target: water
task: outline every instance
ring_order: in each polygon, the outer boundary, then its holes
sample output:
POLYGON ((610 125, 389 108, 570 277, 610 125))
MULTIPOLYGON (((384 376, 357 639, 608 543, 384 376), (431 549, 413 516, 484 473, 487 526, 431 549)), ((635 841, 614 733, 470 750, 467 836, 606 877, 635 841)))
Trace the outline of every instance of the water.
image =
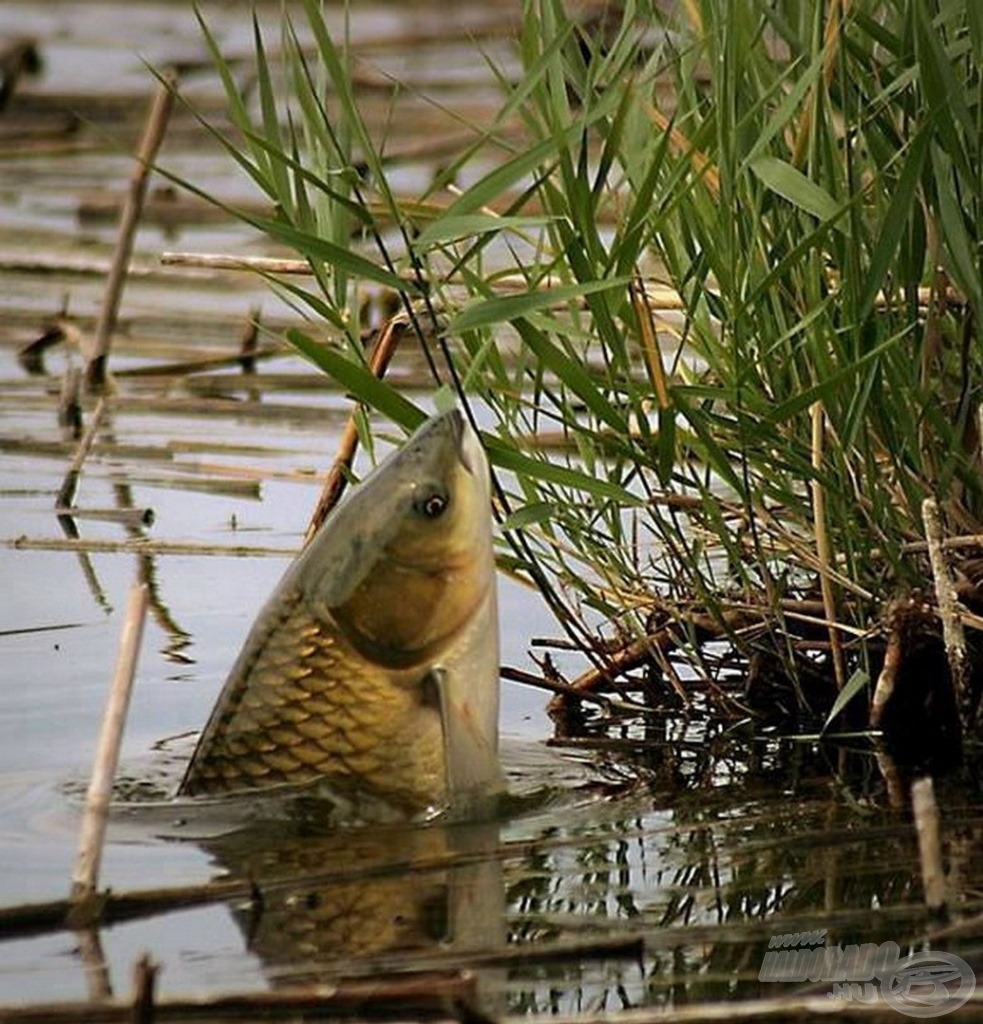
MULTIPOLYGON (((115 892, 249 879, 261 893, 157 912, 81 935, 68 931, 0 935, 0 1004, 127 993, 132 965, 145 950, 160 964, 162 996, 270 989, 296 983, 469 965, 478 950, 514 948, 522 952, 477 971, 487 1007, 517 1013, 590 1012, 791 994, 800 986, 758 982, 770 936, 827 926, 829 943, 897 941, 903 948, 948 948, 977 964, 983 947, 974 929, 958 940, 935 937, 923 901, 914 828, 889 802, 887 781, 869 751, 770 742, 674 720, 586 750, 546 748, 552 730, 541 691, 505 683, 502 722, 513 800, 495 823, 325 833, 309 818, 217 828, 160 805, 115 814, 100 876, 115 892), (547 960, 558 942, 578 950, 547 960)), ((253 378, 234 367, 189 377, 119 377, 116 407, 84 472, 77 502, 89 508, 152 508, 156 523, 145 532, 98 520, 78 520, 79 534, 107 550, 70 550, 52 504, 71 455, 56 422, 57 394, 70 352, 49 352, 43 374, 29 376, 15 355, 63 305, 90 331, 101 296, 100 275, 13 269, 0 272, 0 907, 63 898, 68 891, 79 821, 78 806, 97 736, 127 594, 135 579, 152 583, 152 601, 123 752, 123 776, 137 795, 174 779, 191 734, 201 726, 257 610, 297 549, 348 408, 346 399, 288 354, 263 363, 253 378), (167 549, 132 550, 139 535, 167 549)), ((0 35, 36 33, 47 65, 19 106, 43 120, 73 90, 89 127, 39 153, 0 138, 0 258, 107 259, 113 224, 78 217, 83 195, 124 187, 133 135, 151 85, 135 53, 159 62, 202 55, 190 9, 155 3, 2 4, 0 35)), ((117 372, 216 353, 235 353, 242 322, 256 303, 273 329, 296 319, 257 279, 155 274, 130 282, 122 306, 123 332, 112 362, 117 372)), ((354 33, 387 70, 454 84, 454 102, 489 106, 490 89, 460 38, 407 55, 377 39, 447 26, 447 8, 435 3, 412 7, 358 5, 354 33)), ((983 817, 977 793, 943 781, 938 788, 956 915, 979 914, 983 817)), ((263 253, 261 240, 229 221, 141 229, 136 260, 149 268, 163 249, 263 253)), ((502 578, 503 662, 528 669, 530 638, 559 632, 535 594, 502 578)), ((240 197, 245 189, 218 154, 196 144, 188 122, 179 118, 166 156, 181 173, 240 197)), ((227 45, 248 52, 247 20, 236 6, 218 6, 210 14, 227 45)), ((214 78, 199 73, 193 87, 203 102, 218 106, 214 78)), ((454 16, 477 26, 491 14, 464 6, 454 16)), ((560 655, 560 668, 575 676, 578 660, 560 655)))

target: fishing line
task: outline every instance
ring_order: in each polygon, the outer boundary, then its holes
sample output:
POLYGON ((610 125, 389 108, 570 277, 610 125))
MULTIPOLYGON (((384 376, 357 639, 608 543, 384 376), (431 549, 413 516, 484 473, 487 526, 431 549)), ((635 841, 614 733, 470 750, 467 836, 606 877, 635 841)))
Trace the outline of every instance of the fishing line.
MULTIPOLYGON (((565 604, 542 569, 527 539, 521 531, 503 530, 503 535, 515 555, 523 561, 532 580, 563 630, 596 668, 606 673, 610 672, 610 663, 598 652, 591 633, 565 604)), ((415 251, 404 221, 398 214, 395 221, 413 271, 414 281, 420 292, 443 361, 447 369, 451 384, 471 428, 480 436, 480 429, 449 348, 445 332, 441 328, 440 317, 433 303, 421 260, 415 251)), ((444 385, 432 352, 427 344, 426 334, 407 292, 400 289, 397 294, 422 350, 432 376, 438 388, 444 385)), ((493 467, 489 464, 490 480, 499 505, 491 510, 500 527, 513 512, 507 494, 493 467)), ((397 274, 395 264, 373 218, 368 229, 389 273, 397 274)), ((368 208, 363 193, 357 184, 352 184, 353 195, 364 210, 368 208)))

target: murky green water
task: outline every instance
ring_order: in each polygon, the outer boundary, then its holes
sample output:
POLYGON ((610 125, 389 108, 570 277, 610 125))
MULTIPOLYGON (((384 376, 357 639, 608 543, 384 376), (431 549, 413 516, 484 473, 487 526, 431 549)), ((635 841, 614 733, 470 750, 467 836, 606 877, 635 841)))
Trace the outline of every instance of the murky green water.
MULTIPOLYGON (((827 927, 829 944, 894 941, 906 949, 947 949, 978 965, 983 948, 979 928, 948 938, 934 935, 923 901, 915 832, 905 812, 890 809, 886 783, 871 753, 763 742, 744 733, 716 735, 679 721, 588 750, 548 749, 550 726, 541 692, 506 683, 502 722, 514 800, 496 823, 322 833, 311 820, 254 824, 222 835, 170 807, 138 808, 114 817, 101 880, 116 891, 240 879, 252 883, 252 894, 146 915, 83 937, 70 931, 0 935, 0 1004, 128 992, 132 963, 147 950, 161 966, 162 996, 277 988, 295 983, 475 966, 486 1007, 518 1013, 591 1012, 792 994, 810 985, 758 981, 771 936, 827 927)), ((95 743, 128 589, 137 578, 151 583, 153 598, 124 749, 124 775, 139 786, 172 778, 188 734, 201 726, 254 615, 298 546, 347 409, 346 401, 288 355, 264 362, 253 377, 234 367, 189 376, 119 377, 116 404, 83 475, 77 502, 89 508, 152 508, 156 523, 143 531, 100 520, 78 520, 79 536, 103 547, 73 546, 51 508, 72 453, 57 424, 57 395, 71 353, 63 347, 47 354, 44 372, 30 375, 15 356, 63 305, 90 331, 102 291, 98 265, 111 251, 113 223, 80 216, 84 200, 122 190, 130 166, 125 154, 140 118, 150 82, 135 53, 159 63, 202 56, 190 8, 168 3, 0 3, 0 38, 36 33, 46 65, 0 122, 48 126, 44 138, 0 134, 0 446, 0 907, 67 895, 78 827, 78 799, 95 743), (63 93, 77 95, 84 126, 66 137, 53 129, 63 93), (39 257, 65 265, 42 273, 26 264, 39 257)), ((163 249, 263 253, 263 243, 227 221, 144 227, 136 261, 154 272, 132 279, 124 297, 116 372, 208 354, 235 354, 242 323, 255 304, 274 329, 293 316, 254 279, 156 270, 163 249)), ((454 18, 479 27, 509 12, 431 5, 356 5, 355 36, 381 66, 421 82, 455 76, 454 100, 480 109, 491 93, 464 38, 400 53, 400 33, 445 32, 454 18)), ((957 919, 983 912, 983 808, 976 792, 943 781, 939 786, 951 897, 957 919)), ((527 669, 529 638, 558 632, 535 595, 503 579, 503 661, 527 669)), ((232 197, 246 190, 179 117, 165 158, 181 172, 232 197)), ((228 46, 248 52, 248 18, 237 5, 216 5, 210 16, 228 46)), ((213 79, 201 73, 191 81, 202 102, 217 106, 213 79)), ((507 58, 507 44, 491 33, 487 41, 507 58)))

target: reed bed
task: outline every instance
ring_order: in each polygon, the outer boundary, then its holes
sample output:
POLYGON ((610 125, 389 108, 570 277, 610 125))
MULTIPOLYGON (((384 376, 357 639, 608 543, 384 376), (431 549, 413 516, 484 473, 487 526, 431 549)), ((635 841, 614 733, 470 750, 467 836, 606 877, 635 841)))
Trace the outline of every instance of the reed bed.
MULTIPOLYGON (((308 1, 271 36, 256 25, 248 88, 203 21, 202 30, 225 88, 233 131, 213 133, 277 214, 241 210, 242 219, 297 255, 305 280, 269 271, 272 286, 335 335, 325 343, 295 328, 285 338, 369 408, 408 429, 423 417, 421 408, 371 372, 359 312, 368 293, 391 293, 427 361, 433 385, 493 419, 486 433, 504 539, 501 564, 537 585, 569 638, 591 661, 590 686, 630 685, 651 705, 825 727, 860 727, 892 643, 914 667, 917 652, 934 649, 952 695, 928 560, 917 553, 925 499, 937 502, 944 534, 977 534, 983 494, 978 430, 979 191, 981 23, 973 5, 874 0, 845 4, 705 0, 672 8, 643 1, 572 14, 558 0, 529 0, 517 31, 518 71, 486 54, 502 96, 495 114, 478 122, 459 112, 446 118, 472 135, 417 194, 406 197, 386 163, 386 125, 399 123, 401 92, 390 83, 393 116, 381 125, 366 114, 366 84, 349 37, 330 30, 317 4, 308 1), (655 285, 672 295, 679 315, 671 320, 651 297, 655 285), (788 613, 795 602, 811 602, 809 615, 788 613)), ((975 549, 952 552, 971 652, 977 648, 975 549)), ((975 736, 979 675, 970 670, 955 727, 975 736)), ((902 717, 941 698, 916 691, 902 717)))

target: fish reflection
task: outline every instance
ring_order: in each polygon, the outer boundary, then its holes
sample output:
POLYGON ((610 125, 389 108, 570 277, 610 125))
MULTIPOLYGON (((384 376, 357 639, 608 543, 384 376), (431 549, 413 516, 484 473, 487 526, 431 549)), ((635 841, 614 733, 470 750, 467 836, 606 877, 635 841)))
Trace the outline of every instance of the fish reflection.
POLYGON ((500 861, 496 857, 498 827, 494 824, 446 826, 390 826, 284 836, 282 829, 256 827, 201 843, 229 875, 250 880, 257 895, 246 905, 232 910, 250 951, 258 955, 272 984, 319 983, 340 975, 410 965, 424 970, 435 956, 499 946, 505 942, 505 900, 500 861))

